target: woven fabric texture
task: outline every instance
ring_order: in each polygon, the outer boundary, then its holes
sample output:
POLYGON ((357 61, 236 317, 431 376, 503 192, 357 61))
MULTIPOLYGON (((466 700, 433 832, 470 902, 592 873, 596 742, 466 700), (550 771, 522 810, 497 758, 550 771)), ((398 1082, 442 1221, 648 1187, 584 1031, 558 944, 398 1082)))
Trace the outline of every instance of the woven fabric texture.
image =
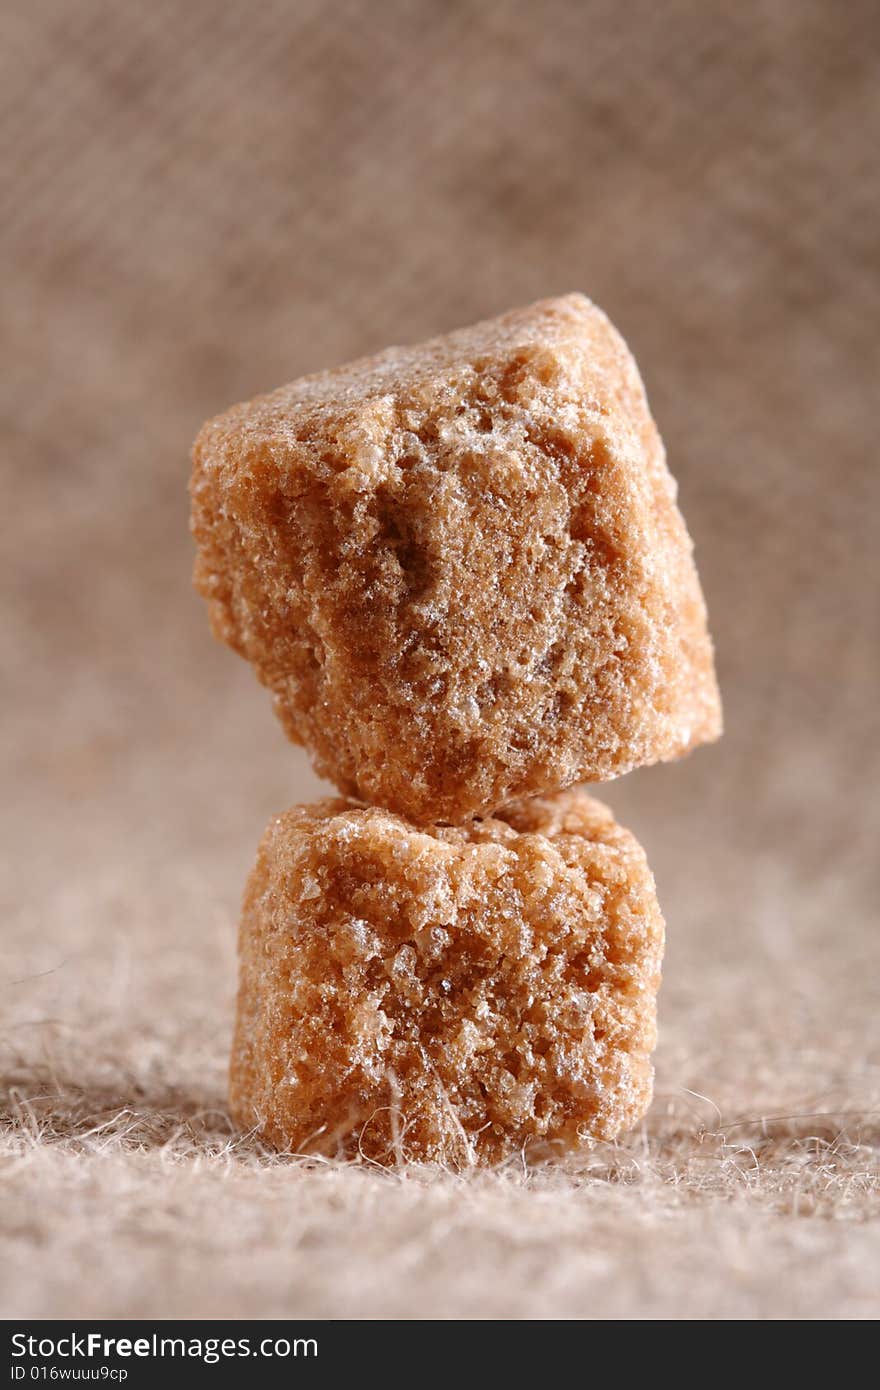
POLYGON ((875 346, 880 303, 876 146, 880 103, 880 14, 870 0, 745 0, 745 4, 472 0, 263 0, 257 4, 32 0, 0 17, 1 513, 3 956, 0 1009, 2 1310, 7 1316, 868 1317, 878 1313, 880 1085, 877 933, 880 741, 875 346), (638 1134, 561 1168, 464 1176, 276 1161, 233 1131, 224 1112, 239 894, 268 816, 319 791, 301 752, 288 747, 248 669, 214 644, 189 580, 188 444, 205 416, 302 373, 571 289, 582 289, 610 313, 638 356, 696 546, 716 642, 727 724, 725 740, 678 765, 641 771, 600 791, 647 847, 669 926, 655 1108, 638 1134))

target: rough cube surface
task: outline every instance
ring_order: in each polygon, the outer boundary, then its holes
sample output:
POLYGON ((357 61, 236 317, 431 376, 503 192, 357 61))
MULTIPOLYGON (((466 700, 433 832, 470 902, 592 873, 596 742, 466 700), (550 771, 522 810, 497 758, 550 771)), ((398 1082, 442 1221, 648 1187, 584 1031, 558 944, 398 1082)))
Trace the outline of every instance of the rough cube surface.
POLYGON ((298 381, 208 422, 195 443, 192 489, 197 585, 209 602, 213 631, 255 665, 291 738, 309 748, 318 771, 345 792, 420 821, 458 822, 516 797, 617 776, 638 765, 676 757, 720 733, 720 710, 704 604, 676 494, 633 358, 605 316, 581 295, 544 302, 416 347, 397 349, 298 381))
POLYGON ((456 1166, 500 1160, 523 1149, 539 1157, 615 1135, 638 1121, 649 1104, 663 928, 651 874, 640 846, 603 806, 579 790, 511 804, 495 819, 475 820, 463 827, 416 827, 391 813, 340 799, 295 808, 270 823, 247 889, 240 939, 241 981, 231 1071, 231 1103, 236 1120, 290 1151, 365 1156, 384 1163, 416 1158, 456 1166))

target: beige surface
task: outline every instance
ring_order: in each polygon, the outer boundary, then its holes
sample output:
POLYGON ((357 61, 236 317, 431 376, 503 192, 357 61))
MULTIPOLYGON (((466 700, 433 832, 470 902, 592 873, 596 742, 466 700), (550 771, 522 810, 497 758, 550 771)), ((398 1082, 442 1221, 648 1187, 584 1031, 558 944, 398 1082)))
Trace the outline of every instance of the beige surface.
POLYGON ((878 703, 875 340, 880 296, 874 139, 880 91, 880 28, 873 4, 505 4, 293 4, 116 6, 83 2, 8 7, 2 21, 3 576, 2 1063, 11 1128, 1 1144, 3 1312, 20 1315, 285 1314, 676 1316, 871 1316, 877 1309, 880 1049, 877 1002, 878 703), (682 765, 644 770, 601 792, 647 845, 669 926, 656 1103, 643 1131, 569 1172, 508 1170, 475 1180, 270 1162, 230 1131, 223 1114, 238 895, 268 815, 315 790, 300 753, 286 747, 248 670, 213 643, 190 584, 185 492, 188 442, 205 415, 298 373, 578 286, 598 300, 625 332, 641 364, 694 537, 718 645, 727 737, 682 765))

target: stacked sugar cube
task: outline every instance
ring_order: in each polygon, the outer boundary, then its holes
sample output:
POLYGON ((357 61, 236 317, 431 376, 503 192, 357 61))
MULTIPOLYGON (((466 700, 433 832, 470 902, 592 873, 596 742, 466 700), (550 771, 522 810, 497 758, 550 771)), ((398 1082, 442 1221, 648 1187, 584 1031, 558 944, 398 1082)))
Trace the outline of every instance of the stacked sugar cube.
POLYGON ((705 611, 689 540, 635 362, 606 317, 583 296, 570 294, 414 347, 390 351, 295 382, 206 424, 195 444, 192 490, 197 586, 209 603, 213 631, 254 665, 290 738, 308 749, 318 770, 344 797, 293 808, 270 823, 246 892, 240 939, 241 977, 231 1072, 232 1113, 282 1148, 393 1161, 490 1162, 523 1150, 538 1157, 616 1134, 637 1121, 650 1101, 663 924, 646 858, 634 838, 575 783, 612 779, 639 765, 676 758, 720 734, 721 714, 705 611))

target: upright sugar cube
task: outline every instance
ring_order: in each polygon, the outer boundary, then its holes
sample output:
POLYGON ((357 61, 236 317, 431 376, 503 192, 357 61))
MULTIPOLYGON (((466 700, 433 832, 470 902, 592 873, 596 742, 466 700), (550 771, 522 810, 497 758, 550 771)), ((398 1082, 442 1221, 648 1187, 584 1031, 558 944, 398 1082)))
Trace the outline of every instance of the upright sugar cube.
POLYGON ((345 792, 419 821, 460 821, 520 796, 617 776, 638 765, 677 757, 720 733, 720 708, 703 600, 676 494, 633 358, 605 315, 579 294, 537 304, 413 348, 400 348, 304 379, 230 411, 205 425, 194 447, 193 528, 199 549, 195 575, 217 635, 254 664, 291 739, 308 747, 318 771, 345 792))
POLYGON ((332 1155, 362 1154, 383 1163, 415 1158, 455 1165, 496 1161, 524 1149, 541 1156, 614 1136, 640 1119, 651 1099, 656 996, 663 948, 663 922, 645 855, 631 834, 617 825, 607 809, 579 790, 510 805, 496 818, 420 829, 389 812, 338 799, 297 807, 270 823, 247 889, 240 938, 241 979, 231 1072, 232 1113, 243 1127, 255 1126, 279 1148, 332 1155))

